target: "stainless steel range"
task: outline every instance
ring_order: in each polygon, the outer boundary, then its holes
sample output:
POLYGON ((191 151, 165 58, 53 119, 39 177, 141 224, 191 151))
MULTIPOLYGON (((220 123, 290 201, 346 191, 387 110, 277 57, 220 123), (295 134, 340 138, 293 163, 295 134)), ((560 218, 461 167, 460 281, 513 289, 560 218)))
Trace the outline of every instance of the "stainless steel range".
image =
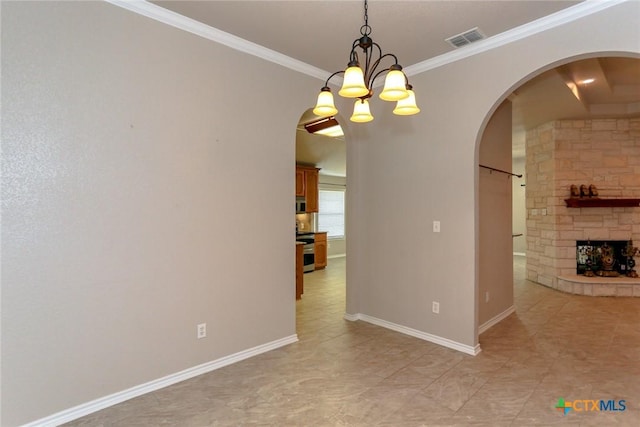
POLYGON ((296 233, 296 241, 304 243, 303 251, 304 265, 303 270, 305 273, 315 271, 315 233, 296 233))

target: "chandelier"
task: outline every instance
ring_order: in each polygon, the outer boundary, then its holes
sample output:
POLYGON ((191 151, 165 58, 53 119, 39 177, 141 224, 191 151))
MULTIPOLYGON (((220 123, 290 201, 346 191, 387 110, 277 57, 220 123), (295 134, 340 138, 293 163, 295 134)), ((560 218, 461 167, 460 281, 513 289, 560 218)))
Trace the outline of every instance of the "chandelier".
POLYGON ((369 106, 369 100, 373 95, 373 84, 377 77, 386 73, 384 88, 379 94, 379 98, 386 101, 394 101, 398 103, 392 113, 399 115, 410 115, 417 114, 420 110, 416 104, 414 92, 395 55, 390 53, 383 54, 379 45, 370 38, 371 28, 368 23, 368 1, 364 0, 364 24, 360 29, 361 37, 354 40, 347 69, 335 72, 329 76, 319 94, 313 113, 322 117, 332 116, 338 113, 334 103, 334 99, 328 84, 332 77, 344 73, 343 84, 338 94, 347 98, 356 98, 353 113, 350 120, 354 122, 368 122, 373 120, 369 106), (377 70, 385 58, 392 58, 394 63, 385 68, 377 70), (363 69, 360 64, 357 48, 361 48, 364 54, 363 69))

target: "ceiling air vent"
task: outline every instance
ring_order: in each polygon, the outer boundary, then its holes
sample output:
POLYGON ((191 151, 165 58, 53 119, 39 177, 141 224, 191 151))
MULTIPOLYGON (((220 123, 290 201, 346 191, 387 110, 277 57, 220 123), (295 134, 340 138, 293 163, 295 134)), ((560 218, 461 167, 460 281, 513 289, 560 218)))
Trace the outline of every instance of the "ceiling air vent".
POLYGON ((457 35, 445 39, 448 43, 457 48, 468 45, 468 44, 484 39, 485 35, 476 27, 457 35))

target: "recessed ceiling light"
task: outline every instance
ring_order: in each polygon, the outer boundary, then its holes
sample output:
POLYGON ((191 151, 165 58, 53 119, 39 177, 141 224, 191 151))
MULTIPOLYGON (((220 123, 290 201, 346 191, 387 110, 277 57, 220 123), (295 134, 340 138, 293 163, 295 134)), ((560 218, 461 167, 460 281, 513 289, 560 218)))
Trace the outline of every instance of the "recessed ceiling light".
POLYGON ((594 82, 596 80, 593 78, 587 78, 589 79, 585 79, 578 82, 580 84, 586 85, 594 82))

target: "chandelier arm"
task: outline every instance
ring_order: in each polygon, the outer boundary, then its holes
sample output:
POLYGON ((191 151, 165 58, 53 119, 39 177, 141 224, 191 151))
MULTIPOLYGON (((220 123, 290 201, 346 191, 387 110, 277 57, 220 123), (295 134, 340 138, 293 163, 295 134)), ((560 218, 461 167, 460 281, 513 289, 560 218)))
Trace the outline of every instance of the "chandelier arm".
POLYGON ((391 65, 399 65, 398 62, 397 56, 391 53, 386 53, 388 54, 380 55, 380 56, 376 61, 373 66, 373 69, 377 68, 377 67, 382 60, 387 57, 393 57, 394 61, 394 64, 391 65))
POLYGON ((366 84, 369 89, 372 89, 371 84, 372 80, 371 78, 378 66, 382 56, 382 51, 379 45, 372 41, 371 45, 367 52, 368 54, 367 58, 367 62, 365 72, 365 76, 366 84), (374 55, 373 48, 377 48, 378 58, 371 66, 371 61, 374 55))
POLYGON ((354 40, 350 54, 350 58, 349 59, 350 63, 353 62, 358 62, 358 56, 356 50, 356 49, 359 45, 359 39, 355 39, 357 40, 354 40))
POLYGON ((369 85, 372 89, 373 86, 373 83, 377 77, 384 73, 389 71, 391 69, 389 68, 385 68, 374 75, 372 79, 370 80, 369 85))
MULTIPOLYGON (((373 56, 372 49, 372 47, 370 47, 365 50, 365 56, 366 58, 364 71, 365 81, 368 81, 369 75, 372 71, 371 66, 371 60, 373 56)), ((368 83, 367 86, 368 88, 368 83)))
POLYGON ((325 82, 325 83, 324 87, 328 87, 328 84, 331 79, 332 78, 336 75, 340 74, 344 74, 346 72, 343 70, 339 70, 341 71, 337 71, 330 75, 325 82))
MULTIPOLYGON (((368 87, 372 88, 374 80, 381 74, 387 71, 389 71, 391 66, 384 69, 380 71, 374 75, 373 74, 381 62, 385 57, 393 57, 395 62, 391 65, 399 65, 397 58, 394 54, 389 53, 381 56, 376 61, 373 66, 371 70, 371 74, 368 80, 368 87)), ((406 74, 405 77, 406 80, 406 74)))

